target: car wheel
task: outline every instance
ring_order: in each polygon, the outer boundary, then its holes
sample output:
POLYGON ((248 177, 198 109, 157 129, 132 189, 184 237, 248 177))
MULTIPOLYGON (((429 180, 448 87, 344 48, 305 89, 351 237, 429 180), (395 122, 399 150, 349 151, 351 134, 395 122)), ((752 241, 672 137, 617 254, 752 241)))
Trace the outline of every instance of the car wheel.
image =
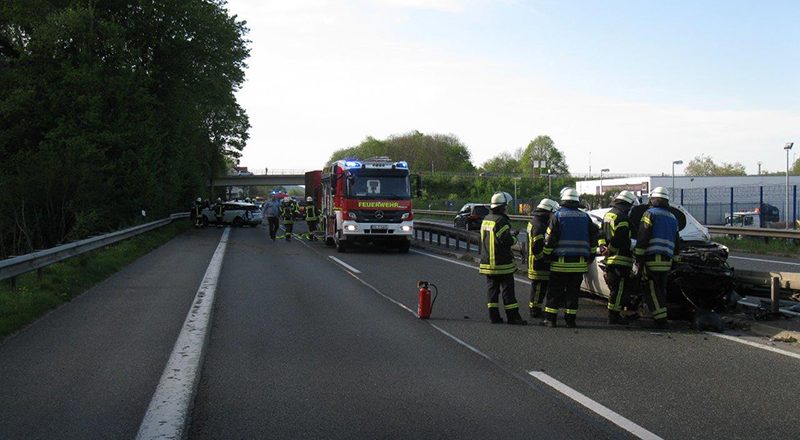
POLYGON ((341 231, 338 231, 335 240, 335 244, 337 252, 341 253, 345 253, 347 245, 346 241, 341 239, 341 231))
POLYGON ((243 221, 240 217, 236 217, 233 221, 233 226, 238 227, 242 227, 243 223, 243 221))

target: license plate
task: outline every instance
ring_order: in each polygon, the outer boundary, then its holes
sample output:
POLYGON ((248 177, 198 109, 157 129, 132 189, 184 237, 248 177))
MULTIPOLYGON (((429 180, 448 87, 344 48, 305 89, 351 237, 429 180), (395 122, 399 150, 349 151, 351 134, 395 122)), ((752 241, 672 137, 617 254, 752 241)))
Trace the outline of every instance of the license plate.
POLYGON ((387 226, 385 225, 374 225, 370 227, 372 228, 370 229, 378 231, 383 231, 387 230, 387 226))

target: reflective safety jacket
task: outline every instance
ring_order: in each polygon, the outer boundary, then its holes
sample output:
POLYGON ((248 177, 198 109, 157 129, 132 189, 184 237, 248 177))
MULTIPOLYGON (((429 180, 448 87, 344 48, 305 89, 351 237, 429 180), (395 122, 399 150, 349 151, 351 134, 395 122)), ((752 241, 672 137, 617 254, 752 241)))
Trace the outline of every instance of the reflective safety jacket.
POLYGON ((224 212, 224 205, 221 203, 217 203, 214 208, 214 212, 216 217, 222 217, 224 212))
POLYGON ((649 270, 663 272, 671 270, 673 260, 677 261, 677 256, 679 252, 679 236, 677 219, 669 210, 662 207, 652 207, 643 214, 639 228, 636 246, 634 252, 637 258, 645 260, 645 265, 649 270))
POLYGON ((202 214, 202 205, 200 204, 194 204, 192 208, 192 216, 196 218, 201 216, 202 214))
POLYGON ((529 279, 536 280, 549 280, 550 267, 550 263, 544 254, 544 242, 545 234, 551 215, 549 212, 535 212, 527 227, 527 274, 529 279))
POLYGON ((491 213, 486 216, 482 222, 480 232, 482 245, 479 272, 485 275, 492 275, 513 274, 516 270, 516 265, 511 248, 518 240, 511 233, 510 221, 507 215, 491 213))
POLYGON ((308 221, 317 221, 318 217, 316 213, 315 207, 312 203, 312 205, 307 205, 305 211, 305 216, 306 214, 305 220, 308 221))
POLYGON ((588 261, 596 255, 599 231, 587 214, 572 206, 562 206, 551 218, 545 236, 545 242, 544 255, 549 256, 551 261, 550 272, 562 272, 583 273, 588 272, 588 261))
POLYGON ((606 213, 603 220, 602 234, 597 243, 601 246, 607 246, 608 252, 605 261, 607 265, 611 265, 625 267, 632 267, 634 262, 631 247, 631 232, 628 218, 630 205, 622 203, 613 203, 611 210, 606 213))
POLYGON ((294 224, 294 216, 298 211, 297 205, 293 203, 288 203, 290 204, 285 204, 281 206, 281 217, 284 224, 294 224))

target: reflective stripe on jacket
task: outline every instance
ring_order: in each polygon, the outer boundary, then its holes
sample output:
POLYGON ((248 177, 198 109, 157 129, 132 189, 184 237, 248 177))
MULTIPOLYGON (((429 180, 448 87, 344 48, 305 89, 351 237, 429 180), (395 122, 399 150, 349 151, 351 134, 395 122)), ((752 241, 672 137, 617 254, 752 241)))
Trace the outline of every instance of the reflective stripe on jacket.
POLYGON ((308 205, 306 208, 305 212, 306 216, 305 220, 308 221, 317 221, 318 219, 314 205, 308 205))
POLYGON ((536 280, 549 280, 550 266, 550 262, 545 258, 544 251, 544 239, 550 216, 550 213, 535 213, 527 226, 527 274, 529 279, 536 280))
POLYGON ((673 261, 677 256, 679 238, 678 231, 678 222, 674 215, 667 209, 660 207, 651 207, 642 216, 635 252, 636 257, 644 259, 647 268, 654 271, 670 271, 673 261))
POLYGON ((506 215, 490 213, 483 220, 480 231, 482 245, 479 272, 485 275, 492 275, 513 274, 516 270, 516 265, 511 248, 517 241, 516 237, 512 236, 509 219, 506 215))

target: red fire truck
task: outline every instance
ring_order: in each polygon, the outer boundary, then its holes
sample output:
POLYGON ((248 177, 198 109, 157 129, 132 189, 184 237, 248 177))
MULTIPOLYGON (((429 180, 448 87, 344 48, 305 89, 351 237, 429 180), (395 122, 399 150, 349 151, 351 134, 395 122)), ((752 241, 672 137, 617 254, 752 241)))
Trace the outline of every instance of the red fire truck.
MULTIPOLYGON (((339 252, 344 252, 355 242, 384 244, 396 248, 401 252, 408 252, 413 231, 412 195, 411 180, 408 164, 403 161, 393 161, 385 157, 378 157, 365 160, 338 160, 321 172, 320 214, 326 243, 335 246, 339 252)), ((314 192, 313 186, 314 176, 307 176, 307 181, 312 184, 311 190, 307 184, 307 193, 314 192)), ((416 182, 418 193, 420 182, 417 178, 416 182)))

